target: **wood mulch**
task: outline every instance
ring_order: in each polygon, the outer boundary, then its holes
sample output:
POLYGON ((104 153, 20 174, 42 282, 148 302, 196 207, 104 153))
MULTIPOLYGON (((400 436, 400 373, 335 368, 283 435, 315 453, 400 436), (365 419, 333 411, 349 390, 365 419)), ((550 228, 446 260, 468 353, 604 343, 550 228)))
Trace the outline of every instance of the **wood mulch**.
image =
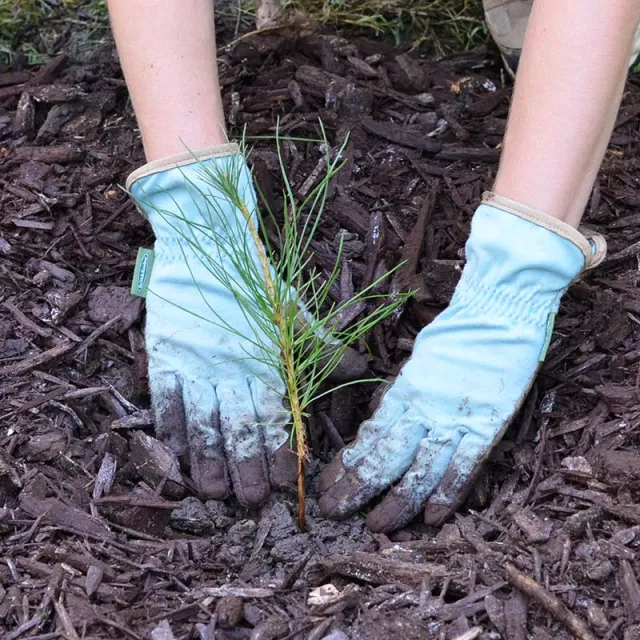
MULTIPOLYGON (((630 78, 616 129, 589 206, 586 222, 608 237, 608 261, 571 287, 563 303, 545 366, 521 414, 493 455, 486 473, 460 515, 437 531, 416 522, 390 537, 368 533, 361 515, 336 524, 317 515, 313 476, 339 442, 349 442, 376 400, 375 387, 345 388, 314 408, 309 427, 316 460, 311 466, 307 529, 297 531, 292 499, 277 495, 258 513, 248 513, 233 502, 199 501, 187 478, 167 467, 165 450, 154 439, 146 389, 142 302, 128 293, 137 248, 153 244, 150 230, 119 185, 144 159, 121 71, 112 57, 100 62, 75 63, 63 56, 38 69, 0 68, 0 634, 4 640, 65 638, 242 639, 483 639, 640 638, 640 344, 640 195, 640 82, 630 78)), ((419 290, 400 316, 373 331, 367 341, 374 376, 395 376, 418 331, 445 307, 458 279, 471 215, 495 174, 512 88, 502 84, 497 56, 482 50, 437 61, 421 59, 380 42, 315 33, 296 40, 276 34, 245 39, 223 50, 219 62, 230 133, 254 137, 253 166, 260 188, 276 209, 281 201, 281 178, 273 141, 278 118, 286 171, 298 198, 313 188, 322 159, 320 120, 334 149, 349 135, 344 168, 331 185, 325 219, 313 244, 316 267, 330 270, 341 233, 345 252, 336 300, 348 296, 402 260, 407 264, 380 291, 419 290)))

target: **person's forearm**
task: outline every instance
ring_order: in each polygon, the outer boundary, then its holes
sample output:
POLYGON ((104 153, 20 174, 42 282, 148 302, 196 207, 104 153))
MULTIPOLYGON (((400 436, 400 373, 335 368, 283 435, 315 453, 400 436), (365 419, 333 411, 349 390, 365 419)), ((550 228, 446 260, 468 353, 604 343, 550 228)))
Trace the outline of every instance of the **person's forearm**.
POLYGON ((518 72, 500 167, 494 188, 498 194, 543 211, 575 226, 579 223, 611 135, 622 94, 637 24, 640 20, 640 0, 535 0, 518 72))
POLYGON ((225 142, 224 119, 217 74, 213 5, 212 0, 108 0, 108 8, 121 62, 141 132, 147 160, 150 161, 185 151, 185 146, 194 149, 225 142))

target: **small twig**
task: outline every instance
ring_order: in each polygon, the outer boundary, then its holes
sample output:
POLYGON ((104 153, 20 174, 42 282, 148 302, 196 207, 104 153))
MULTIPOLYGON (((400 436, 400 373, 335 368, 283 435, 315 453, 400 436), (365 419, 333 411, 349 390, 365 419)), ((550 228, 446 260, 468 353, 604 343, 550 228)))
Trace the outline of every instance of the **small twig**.
POLYGON ((51 509, 51 507, 49 507, 38 516, 34 521, 32 525, 27 532, 18 535, 23 536, 24 538, 23 544, 29 542, 31 538, 40 526, 42 522, 46 517, 51 509))
POLYGON ((285 33, 290 30, 293 33, 299 33, 304 25, 301 14, 297 19, 294 17, 286 23, 277 25, 272 27, 263 27, 243 34, 233 40, 227 44, 222 46, 217 49, 217 53, 220 54, 227 52, 240 42, 246 39, 254 36, 280 32, 285 33))
POLYGON ((548 439, 548 430, 549 418, 545 415, 551 412, 555 404, 556 396, 555 390, 552 390, 543 397, 541 404, 541 411, 543 416, 540 428, 541 435, 539 447, 539 453, 532 479, 526 495, 522 504, 527 505, 533 496, 537 488, 540 477, 548 439))
MULTIPOLYGON (((162 539, 128 527, 121 525, 115 523, 110 521, 109 526, 115 530, 120 531, 129 535, 132 537, 151 542, 160 543, 166 543, 166 540, 162 540, 162 539)), ((112 544, 114 543, 110 541, 112 544)))
POLYGON ((76 412, 70 407, 62 403, 53 400, 48 401, 44 406, 54 407, 63 412, 67 414, 80 429, 85 428, 85 424, 76 412))
POLYGON ((82 240, 78 231, 74 225, 71 225, 70 228, 73 236, 83 256, 89 260, 93 261, 94 257, 91 254, 86 247, 84 242, 82 240))
POLYGON ((72 342, 66 342, 58 345, 48 350, 27 358, 15 363, 0 368, 0 377, 5 376, 15 376, 23 374, 48 362, 66 354, 75 346, 72 342))
POLYGON ((25 622, 21 625, 5 636, 5 640, 15 640, 28 631, 39 625, 42 619, 42 614, 38 614, 33 617, 25 622))
POLYGON ((611 640, 614 636, 618 629, 625 624, 625 617, 621 617, 611 624, 611 626, 602 640, 611 640))
POLYGON ((104 221, 96 228, 94 232, 94 236, 96 236, 102 232, 106 228, 128 208, 133 204, 130 199, 126 201, 126 202, 117 209, 104 221))
POLYGON ((142 636, 139 635, 123 625, 118 622, 105 617, 100 616, 96 616, 96 620, 125 634, 135 640, 143 640, 142 636))
POLYGON ((160 499, 160 498, 169 479, 174 472, 180 473, 179 469, 177 469, 177 464, 175 460, 173 460, 170 466, 166 470, 163 476, 155 489, 154 494, 156 496, 160 499))
MULTIPOLYGON (((389 293, 392 298, 411 287, 412 279, 416 272, 426 231, 431 219, 432 214, 439 191, 440 182, 435 180, 430 187, 429 192, 420 209, 417 220, 405 243, 402 256, 403 264, 395 274, 391 282, 389 293)), ((403 307, 399 307, 392 316, 395 323, 402 315, 403 307)))
POLYGON ((54 608, 64 630, 65 637, 69 640, 79 640, 79 637, 72 620, 63 603, 61 598, 53 601, 54 608))
POLYGON ((470 514, 488 526, 506 535, 507 537, 518 540, 518 536, 514 536, 512 532, 508 529, 499 523, 474 510, 469 509, 470 514))
POLYGON ((289 591, 293 586, 313 555, 312 551, 308 550, 303 556, 284 577, 280 586, 280 590, 285 591, 289 591))
POLYGON ((541 606, 549 613, 579 640, 596 640, 595 636, 591 634, 585 622, 569 610, 562 602, 534 580, 519 571, 512 564, 507 564, 506 569, 508 582, 515 587, 531 598, 541 606))
POLYGON ((51 611, 51 605, 59 593, 62 581, 63 581, 63 570, 61 565, 56 565, 49 577, 49 581, 43 595, 36 614, 40 619, 39 627, 43 627, 46 620, 50 617, 51 611))
POLYGON ((121 314, 118 314, 93 331, 76 349, 76 354, 80 354, 82 352, 87 350, 92 344, 98 340, 98 338, 116 324, 121 318, 121 314))
POLYGON ((480 627, 475 627, 456 637, 454 640, 474 640, 479 637, 483 633, 483 629, 480 627))
POLYGON ((114 396, 123 407, 129 411, 136 412, 141 411, 138 407, 129 401, 106 379, 101 377, 100 380, 104 385, 108 386, 114 396))
POLYGON ((639 241, 632 244, 618 252, 614 254, 609 256, 603 261, 602 266, 608 266, 615 263, 620 262, 632 257, 640 255, 640 241, 639 241))
POLYGON ((9 301, 2 302, 2 304, 14 317, 22 326, 42 337, 50 337, 53 333, 48 329, 41 327, 31 320, 19 309, 15 305, 9 301))
POLYGON ((183 506, 181 502, 173 502, 161 500, 156 500, 132 497, 127 495, 122 496, 106 496, 93 500, 94 504, 98 505, 111 504, 122 505, 132 507, 141 507, 159 510, 167 509, 172 510, 177 509, 183 506))
POLYGON ((225 585, 218 587, 203 587, 202 591, 207 595, 218 598, 225 597, 256 598, 267 598, 275 596, 277 592, 273 589, 246 587, 236 587, 225 585))
POLYGON ((249 562, 253 562, 260 552, 273 525, 273 520, 270 518, 263 518, 260 522, 257 533, 256 533, 254 545, 250 557, 249 562))
POLYGON ((64 387, 60 386, 45 394, 41 395, 25 403, 13 411, 0 417, 1 418, 6 418, 12 415, 27 411, 53 400, 57 399, 64 395, 68 390, 64 387))
POLYGON ((98 395, 100 395, 111 390, 107 387, 103 386, 101 387, 91 387, 78 389, 67 391, 62 395, 61 400, 71 400, 84 399, 98 395))

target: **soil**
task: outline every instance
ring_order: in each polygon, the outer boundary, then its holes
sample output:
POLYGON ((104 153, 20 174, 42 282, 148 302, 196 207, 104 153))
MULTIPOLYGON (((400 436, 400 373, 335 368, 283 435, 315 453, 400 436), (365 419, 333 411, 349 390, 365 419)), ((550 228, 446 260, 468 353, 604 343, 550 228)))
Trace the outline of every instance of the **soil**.
MULTIPOLYGON (((309 425, 315 458, 310 467, 307 527, 303 533, 294 524, 295 499, 277 495, 258 513, 247 512, 233 502, 200 501, 186 477, 171 468, 166 450, 154 439, 145 374, 142 302, 128 293, 137 247, 153 245, 150 229, 119 186, 143 160, 140 140, 118 62, 112 54, 80 63, 61 57, 39 69, 0 68, 0 499, 0 634, 4 638, 304 639, 473 638, 640 638, 640 425, 639 152, 640 80, 630 77, 620 116, 587 211, 586 223, 607 236, 610 255, 604 264, 572 286, 564 299, 546 363, 523 410, 496 451, 463 511, 439 530, 416 522, 389 537, 368 533, 361 515, 339 523, 325 521, 317 514, 314 476, 339 444, 352 440, 360 420, 370 415, 378 395, 371 385, 341 391, 314 408, 309 425)), ((363 286, 401 260, 408 262, 382 291, 419 290, 400 315, 374 331, 367 342, 372 373, 383 378, 396 374, 418 331, 445 307, 459 276, 470 217, 495 175, 510 97, 495 53, 482 50, 435 61, 365 38, 311 32, 301 37, 275 33, 243 39, 223 49, 219 63, 230 133, 273 137, 278 117, 287 171, 297 195, 309 192, 322 159, 320 119, 335 149, 349 132, 345 168, 331 185, 326 217, 314 244, 316 266, 331 268, 339 234, 344 234, 345 260, 336 300, 363 286)), ((277 209, 282 185, 273 142, 257 139, 252 162, 261 189, 277 209)))

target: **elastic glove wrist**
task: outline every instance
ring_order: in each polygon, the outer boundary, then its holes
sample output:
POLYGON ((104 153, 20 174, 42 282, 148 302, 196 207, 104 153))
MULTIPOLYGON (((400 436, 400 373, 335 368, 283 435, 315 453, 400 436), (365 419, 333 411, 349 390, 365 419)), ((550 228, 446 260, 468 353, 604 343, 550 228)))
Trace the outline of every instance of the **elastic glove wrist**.
MULTIPOLYGON (((239 147, 235 142, 221 145, 214 145, 191 151, 191 150, 149 162, 135 170, 129 175, 126 181, 126 191, 131 191, 134 185, 146 178, 182 168, 186 170, 192 169, 193 165, 215 159, 241 155, 239 147)), ((155 182, 150 182, 143 188, 150 198, 159 192, 167 192, 177 179, 177 175, 168 184, 155 182)), ((193 214, 185 210, 186 217, 191 218, 193 214)), ((149 214, 145 209, 143 215, 149 214)), ((183 170, 179 175, 185 175, 183 170)))
POLYGON ((482 203, 514 215, 552 232, 568 240, 577 246, 583 254, 585 258, 584 270, 595 268, 605 259, 607 251, 606 241, 602 236, 584 227, 577 229, 566 223, 540 210, 518 202, 490 191, 484 191, 482 199, 482 203))

